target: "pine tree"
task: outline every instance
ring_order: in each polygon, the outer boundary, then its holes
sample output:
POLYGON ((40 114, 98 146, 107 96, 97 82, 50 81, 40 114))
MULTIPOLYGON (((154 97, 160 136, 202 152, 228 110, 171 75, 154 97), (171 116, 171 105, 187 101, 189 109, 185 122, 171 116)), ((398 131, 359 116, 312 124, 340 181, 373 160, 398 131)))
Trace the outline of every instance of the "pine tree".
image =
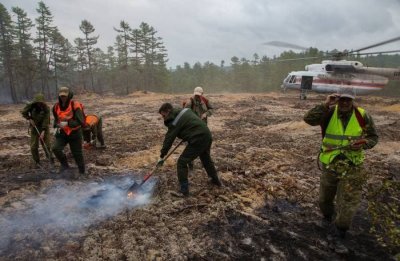
POLYGON ((117 44, 118 42, 118 49, 119 65, 123 72, 123 77, 125 80, 124 86, 125 85, 126 94, 130 94, 129 85, 130 79, 128 71, 129 67, 129 48, 131 41, 131 33, 132 29, 130 28, 129 24, 122 20, 120 23, 120 28, 118 29, 114 27, 114 30, 119 33, 117 37, 118 37, 117 44))
POLYGON ((33 85, 36 69, 36 59, 34 53, 34 49, 31 43, 32 39, 30 31, 33 26, 32 20, 27 17, 27 13, 19 7, 12 7, 12 11, 16 16, 15 29, 14 31, 15 39, 16 57, 15 55, 16 78, 19 79, 20 86, 23 91, 25 98, 32 98, 33 94, 33 85))
POLYGON ((94 83, 93 70, 92 66, 94 61, 93 53, 94 45, 97 44, 97 43, 99 36, 91 36, 93 32, 94 33, 95 29, 92 24, 88 21, 87 20, 83 20, 79 28, 84 35, 83 42, 83 43, 86 48, 87 66, 90 74, 91 84, 92 91, 96 91, 94 87, 94 83))
POLYGON ((40 76, 42 88, 42 92, 47 94, 47 97, 50 98, 49 78, 50 74, 49 72, 50 68, 50 62, 49 58, 50 54, 49 44, 50 38, 55 28, 52 24, 53 20, 53 17, 49 9, 42 0, 38 3, 39 7, 35 10, 39 13, 39 17, 36 20, 37 36, 34 42, 38 43, 38 53, 40 76))
POLYGON ((82 85, 84 90, 87 91, 86 84, 85 73, 86 69, 87 61, 85 54, 85 50, 86 48, 84 44, 84 42, 82 38, 77 38, 74 40, 75 46, 74 51, 76 58, 76 69, 78 72, 78 82, 82 85))
POLYGON ((14 63, 13 58, 15 45, 14 47, 13 42, 13 32, 14 28, 12 26, 12 21, 10 16, 7 10, 4 5, 0 3, 0 59, 1 59, 4 71, 4 78, 8 79, 8 82, 10 90, 11 98, 14 103, 18 102, 18 99, 15 87, 14 70, 14 63))

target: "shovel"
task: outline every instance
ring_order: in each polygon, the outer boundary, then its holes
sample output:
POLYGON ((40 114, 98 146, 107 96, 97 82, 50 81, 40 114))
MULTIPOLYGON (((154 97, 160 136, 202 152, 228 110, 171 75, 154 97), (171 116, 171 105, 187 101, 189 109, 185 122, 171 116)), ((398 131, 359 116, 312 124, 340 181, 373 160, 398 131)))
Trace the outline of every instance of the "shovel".
MULTIPOLYGON (((38 135, 40 141, 45 151, 46 155, 46 158, 48 155, 49 164, 52 169, 53 165, 53 162, 51 160, 51 155, 50 151, 45 142, 41 137, 41 135, 36 125, 30 122, 30 125, 34 127, 35 130, 38 135)), ((51 171, 46 171, 47 173, 52 174, 51 171)), ((43 167, 39 165, 42 170, 43 170, 43 167)))
MULTIPOLYGON (((142 181, 139 184, 135 182, 131 185, 127 192, 129 198, 133 197, 134 195, 138 193, 141 187, 155 172, 159 167, 159 166, 157 163, 156 166, 149 172, 144 176, 142 181)), ((171 154, 183 143, 183 140, 182 140, 164 157, 164 160, 168 159, 171 154)))

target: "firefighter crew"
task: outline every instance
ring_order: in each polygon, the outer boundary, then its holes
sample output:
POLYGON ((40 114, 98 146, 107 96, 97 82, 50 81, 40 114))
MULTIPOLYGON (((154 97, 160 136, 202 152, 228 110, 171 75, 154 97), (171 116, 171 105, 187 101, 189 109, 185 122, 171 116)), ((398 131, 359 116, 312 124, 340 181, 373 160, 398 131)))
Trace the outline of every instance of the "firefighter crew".
POLYGON ((54 164, 54 159, 50 150, 50 134, 49 130, 50 118, 50 107, 46 104, 44 96, 42 93, 37 93, 34 97, 33 101, 25 106, 21 112, 22 116, 29 121, 30 127, 30 145, 32 157, 35 165, 35 168, 40 167, 39 146, 39 142, 40 142, 45 152, 46 157, 50 160, 51 164, 54 164))
POLYGON ((102 118, 103 117, 92 114, 88 114, 85 118, 85 126, 83 129, 83 131, 84 147, 88 147, 92 146, 96 147, 97 142, 96 141, 97 139, 100 143, 100 148, 106 148, 104 141, 102 129, 102 118))
POLYGON ((355 96, 352 88, 344 88, 337 94, 328 95, 324 103, 316 106, 307 112, 304 117, 304 121, 310 125, 315 126, 320 125, 323 133, 323 138, 319 160, 322 164, 322 175, 320 179, 319 204, 320 209, 324 217, 323 221, 326 225, 333 221, 333 233, 331 238, 335 239, 335 249, 341 251, 348 252, 342 241, 345 237, 346 232, 350 226, 354 215, 361 200, 362 192, 362 187, 366 182, 365 174, 363 170, 364 150, 373 148, 378 143, 378 137, 373 120, 369 114, 362 108, 356 106, 353 102, 355 96), (336 212, 335 214, 334 198, 336 197, 336 212))
MULTIPOLYGON (((209 101, 203 94, 204 92, 202 87, 198 86, 194 90, 193 96, 186 102, 183 104, 185 108, 189 108, 199 117, 207 124, 207 120, 209 116, 211 116, 213 112, 213 108, 209 101)), ((189 162, 188 166, 190 170, 193 170, 193 162, 189 162)))
POLYGON ((212 135, 207 125, 188 108, 175 108, 169 103, 165 103, 160 107, 159 112, 162 116, 164 120, 164 124, 168 129, 164 139, 163 145, 160 154, 160 159, 158 162, 158 166, 163 165, 164 159, 172 145, 176 137, 177 137, 189 143, 188 144, 180 156, 177 162, 177 174, 180 187, 180 192, 185 196, 189 196, 188 166, 188 163, 199 157, 203 165, 212 184, 220 187, 222 184, 219 178, 213 161, 210 154, 212 142, 212 135))
POLYGON ((54 123, 54 128, 58 128, 55 135, 56 139, 52 149, 55 155, 60 162, 61 165, 60 172, 61 173, 69 168, 67 158, 63 150, 68 143, 71 151, 79 170, 81 176, 85 175, 85 167, 82 149, 82 128, 85 124, 82 104, 77 101, 72 100, 73 96, 73 92, 66 87, 60 87, 58 101, 53 107, 54 123))

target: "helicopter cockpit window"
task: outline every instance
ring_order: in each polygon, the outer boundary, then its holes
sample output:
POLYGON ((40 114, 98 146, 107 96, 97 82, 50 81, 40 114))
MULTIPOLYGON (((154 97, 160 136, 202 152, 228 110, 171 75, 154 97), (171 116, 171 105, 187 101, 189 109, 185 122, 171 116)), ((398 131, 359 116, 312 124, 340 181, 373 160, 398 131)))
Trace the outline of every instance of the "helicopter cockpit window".
POLYGON ((295 83, 296 81, 296 76, 294 75, 292 75, 289 81, 289 83, 295 83))

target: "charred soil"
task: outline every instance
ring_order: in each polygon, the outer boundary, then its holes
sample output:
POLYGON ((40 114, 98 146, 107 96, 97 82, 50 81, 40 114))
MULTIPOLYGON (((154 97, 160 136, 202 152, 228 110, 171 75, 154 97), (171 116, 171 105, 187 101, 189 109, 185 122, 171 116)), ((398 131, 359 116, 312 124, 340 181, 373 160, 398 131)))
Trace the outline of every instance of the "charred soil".
MULTIPOLYGON (((187 199, 177 196, 176 161, 184 146, 177 150, 146 184, 150 196, 134 204, 123 201, 108 201, 103 191, 113 191, 113 199, 120 197, 133 182, 139 182, 147 171, 151 170, 156 162, 166 129, 157 111, 161 103, 168 101, 178 106, 187 96, 136 92, 126 97, 86 95, 75 97, 85 105, 86 113, 96 113, 102 115, 106 149, 83 150, 89 177, 77 180, 51 172, 41 148, 42 168, 32 170, 29 142, 28 126, 19 113, 24 105, 0 105, 0 121, 2 126, 0 156, 0 226, 2 230, 0 241, 0 260, 391 260, 398 250, 382 247, 369 231, 371 226, 365 195, 346 241, 350 253, 343 255, 336 254, 330 247, 326 237, 328 228, 322 224, 317 204, 320 172, 316 161, 321 139, 319 127, 309 127, 302 119, 306 111, 323 100, 325 96, 315 95, 304 101, 297 100, 297 94, 216 94, 207 96, 215 107, 214 115, 208 120, 213 136, 212 156, 224 185, 221 189, 210 184, 200 162, 196 159, 194 170, 190 172, 190 195, 187 199)), ((394 98, 364 97, 359 102, 374 118, 380 137, 380 143, 366 154, 366 172, 369 176, 368 186, 379 184, 393 175, 393 162, 400 157, 399 100, 394 98)), ((74 166, 74 161, 67 147, 68 161, 74 166)), ((60 166, 56 162, 55 171, 60 166)))

